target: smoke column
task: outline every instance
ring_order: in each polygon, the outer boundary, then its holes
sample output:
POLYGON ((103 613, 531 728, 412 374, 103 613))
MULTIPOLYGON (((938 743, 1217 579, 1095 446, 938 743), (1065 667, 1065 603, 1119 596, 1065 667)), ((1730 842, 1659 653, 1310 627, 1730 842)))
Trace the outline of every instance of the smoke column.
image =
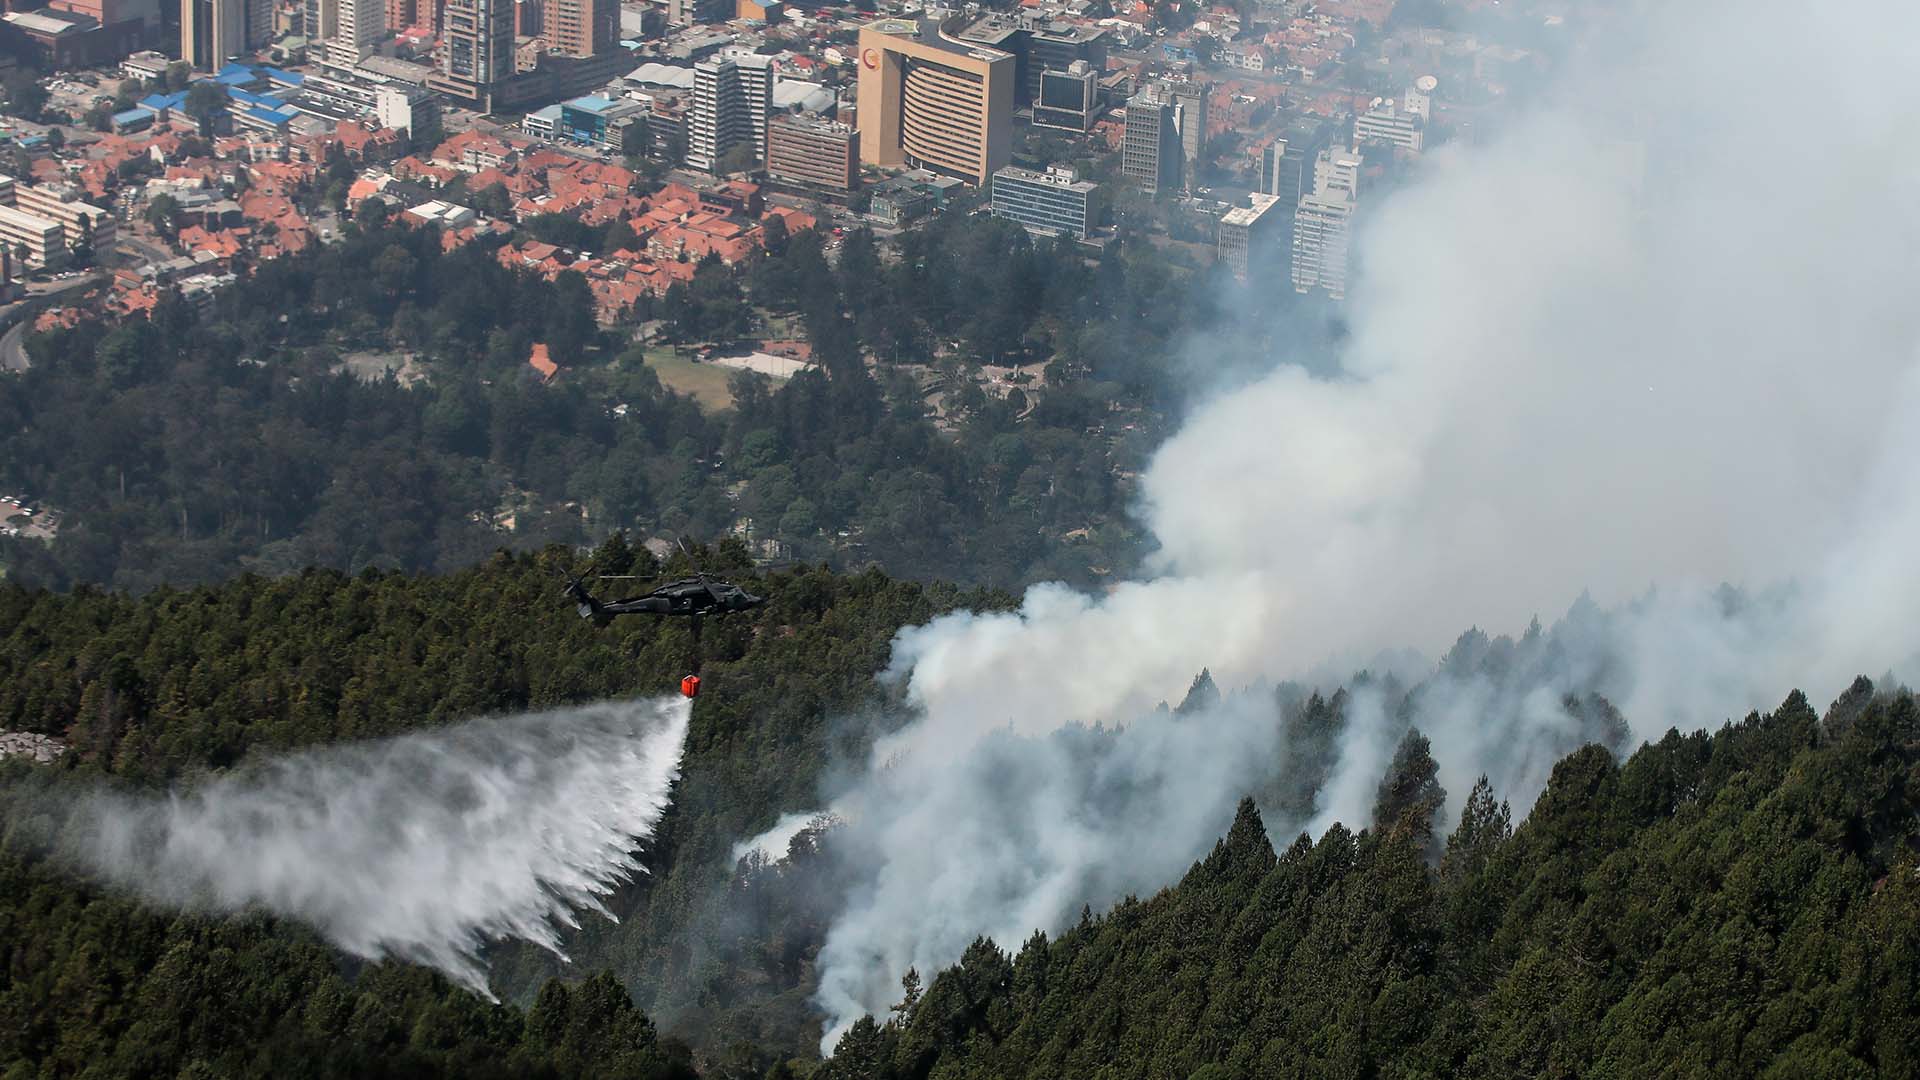
POLYGON ((97 795, 83 802, 64 852, 85 870, 163 905, 226 912, 253 904, 310 924, 347 952, 369 959, 392 956, 433 966, 481 995, 491 997, 479 950, 490 940, 521 937, 559 953, 558 929, 576 925, 577 910, 605 912, 599 897, 642 870, 633 851, 661 819, 679 769, 691 708, 684 698, 608 702, 541 713, 478 720, 431 732, 297 753, 163 797, 97 795))
MULTIPOLYGON (((1338 375, 1321 378, 1279 356, 1270 371, 1198 407, 1145 473, 1141 514, 1160 544, 1153 577, 1094 599, 1054 585, 1032 589, 1018 613, 947 616, 898 635, 893 671, 924 716, 877 748, 864 779, 829 795, 858 884, 819 956, 827 1049, 854 1018, 895 1001, 904 969, 939 970, 983 932, 1007 947, 1132 890, 1160 887, 1223 831, 1235 797, 1288 764, 1271 723, 1230 706, 1206 717, 1151 715, 1205 665, 1226 688, 1373 663, 1383 648, 1437 653, 1469 625, 1514 631, 1561 610, 1522 685, 1441 669, 1411 719, 1426 733, 1456 803, 1482 771, 1525 812, 1557 754, 1591 735, 1562 706, 1568 693, 1605 692, 1639 741, 1776 703, 1794 686, 1831 698, 1854 676, 1912 667, 1920 542, 1920 312, 1912 287, 1919 248, 1920 8, 1900 0, 1864 0, 1821 19, 1781 0, 1709 0, 1695 4, 1589 6, 1618 28, 1591 36, 1554 88, 1491 134, 1429 152, 1414 183, 1369 207, 1338 375), (1075 725, 1127 726, 1090 749, 1075 725)), ((1281 828, 1363 818, 1403 720, 1357 698, 1317 814, 1281 828)))

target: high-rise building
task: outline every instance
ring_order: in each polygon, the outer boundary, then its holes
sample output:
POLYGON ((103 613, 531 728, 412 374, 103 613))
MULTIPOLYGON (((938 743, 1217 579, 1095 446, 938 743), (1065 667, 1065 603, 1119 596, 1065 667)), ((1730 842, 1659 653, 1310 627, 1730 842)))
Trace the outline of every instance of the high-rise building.
POLYGON ((1348 198, 1357 200, 1360 184, 1360 171, 1365 160, 1357 149, 1343 146, 1331 146, 1321 151, 1315 158, 1312 190, 1317 193, 1327 191, 1343 193, 1348 198))
POLYGON ((255 51, 264 48, 271 43, 275 35, 275 0, 248 0, 244 17, 243 38, 246 50, 255 51))
POLYGON ((646 119, 646 131, 645 154, 647 158, 675 164, 683 161, 687 144, 688 110, 675 101, 655 101, 646 119))
POLYGON ((729 60, 707 59, 695 64, 692 102, 687 113, 687 147, 685 162, 689 168, 712 172, 720 157, 743 138, 744 120, 744 96, 739 89, 737 67, 729 60))
POLYGON ((734 0, 667 0, 667 18, 670 25, 681 26, 724 22, 733 17, 737 6, 734 0))
POLYGON ((1249 206, 1232 208, 1221 218, 1218 236, 1218 257, 1229 265, 1236 277, 1246 280, 1255 268, 1265 269, 1279 258, 1278 241, 1281 221, 1293 217, 1278 196, 1255 192, 1249 196, 1249 206))
POLYGON ((1093 221, 1098 184, 1082 181, 1071 167, 1051 166, 1043 173, 1007 165, 994 174, 991 205, 993 216, 1017 222, 1033 232, 1070 235, 1085 240, 1093 221))
POLYGON ((1035 126, 1078 131, 1083 133, 1090 130, 1099 111, 1097 72, 1088 62, 1076 60, 1064 70, 1048 70, 1041 73, 1038 94, 1033 103, 1033 122, 1035 126))
POLYGON ((1010 159, 1016 59, 1011 53, 967 42, 954 35, 958 28, 904 19, 881 19, 860 29, 857 103, 861 161, 886 168, 904 165, 922 168, 984 186, 996 170, 1010 159))
POLYGON ((494 87, 515 73, 514 33, 515 25, 513 0, 445 0, 441 68, 428 78, 428 86, 468 105, 490 111, 494 87))
POLYGON ((389 30, 400 31, 415 25, 419 20, 419 0, 384 0, 385 14, 385 22, 389 30))
POLYGON ((1173 93, 1181 108, 1179 122, 1183 161, 1190 166, 1196 165, 1205 152, 1208 117, 1208 102, 1207 89, 1204 84, 1189 81, 1172 84, 1173 93))
POLYGON ((1430 118, 1432 94, 1439 84, 1434 76, 1420 76, 1398 100, 1375 98, 1367 110, 1355 117, 1353 137, 1356 145, 1371 142, 1385 143, 1401 149, 1418 152, 1424 149, 1425 129, 1430 118))
POLYGON ((1348 276, 1351 222, 1357 203, 1361 157, 1345 147, 1323 149, 1315 160, 1313 189, 1302 196, 1295 214, 1291 248, 1291 278, 1296 292, 1307 293, 1320 289, 1333 299, 1344 299, 1348 276))
POLYGON ((6 245, 10 253, 18 249, 23 250, 22 265, 28 269, 56 269, 65 264, 68 254, 64 241, 64 232, 60 223, 8 206, 0 205, 0 242, 6 245))
POLYGON ((768 125, 773 109, 775 75, 772 56, 746 55, 733 58, 739 73, 739 82, 745 102, 747 119, 757 159, 764 161, 767 155, 768 125))
POLYGON ((1331 125, 1314 118, 1302 118, 1289 125, 1284 134, 1263 151, 1258 191, 1278 196, 1289 206, 1296 206, 1300 196, 1312 189, 1314 164, 1321 150, 1326 148, 1331 138, 1331 125))
POLYGON ((200 70, 217 71, 230 59, 264 47, 272 40, 274 33, 274 6, 272 0, 182 0, 179 6, 181 58, 200 70))
POLYGON ((335 8, 333 32, 326 40, 327 60, 334 67, 350 69, 372 53, 387 31, 386 20, 387 9, 386 0, 328 0, 335 8))
POLYGON ((802 114, 779 114, 768 123, 767 174, 774 180, 840 192, 848 192, 858 184, 857 133, 852 126, 802 114))
POLYGON ((1182 174, 1182 146, 1180 132, 1180 106, 1163 87, 1149 86, 1129 99, 1122 148, 1122 174, 1139 181, 1150 193, 1157 194, 1179 188, 1182 174))
POLYGON ((0 175, 0 240, 12 254, 14 247, 25 248, 24 265, 31 269, 57 268, 65 264, 75 246, 89 242, 97 251, 112 247, 116 234, 116 223, 111 211, 81 200, 79 189, 60 183, 25 185, 8 176, 0 175))
POLYGON ((12 186, 10 204, 17 209, 61 224, 65 232, 65 240, 70 249, 83 237, 89 238, 97 249, 111 248, 117 233, 117 222, 111 211, 83 200, 81 189, 62 183, 42 183, 29 186, 16 184, 12 186))
POLYGON ((1040 101, 1044 72, 1069 70, 1074 63, 1084 63, 1095 73, 1104 73, 1106 65, 1106 30, 1099 28, 1061 22, 1034 21, 1027 23, 1026 62, 1019 89, 1023 104, 1040 101))
MULTIPOLYGON (((1424 141, 1424 117, 1406 109, 1394 99, 1374 98, 1368 110, 1354 117, 1354 139, 1355 143, 1382 142, 1410 151, 1421 151, 1424 141)), ((1420 99, 1420 108, 1425 111, 1426 101, 1423 95, 1420 99)))
POLYGON ((423 87, 392 83, 375 88, 376 118, 381 127, 405 131, 412 135, 416 130, 430 127, 437 114, 437 99, 423 87))
POLYGON ((1290 273, 1294 216, 1303 195, 1312 191, 1314 165, 1321 151, 1329 145, 1331 125, 1315 118, 1300 118, 1290 125, 1282 136, 1265 148, 1262 154, 1258 192, 1278 197, 1281 206, 1277 244, 1284 272, 1290 273))
POLYGON ((1401 110, 1417 118, 1423 125, 1431 121, 1431 97, 1438 87, 1438 79, 1430 75, 1424 75, 1417 78, 1414 82, 1403 94, 1401 100, 1401 110))
POLYGON ((248 0, 181 0, 181 58, 200 70, 217 71, 228 59, 245 52, 248 0))
POLYGON ((619 47, 620 0, 543 0, 542 33, 548 44, 549 51, 567 56, 585 58, 607 54, 619 47))
POLYGON ((1050 69, 1065 70, 1076 61, 1086 62, 1097 71, 1103 71, 1106 64, 1105 30, 1028 14, 1012 15, 989 11, 967 20, 959 20, 947 28, 949 36, 960 43, 1012 54, 1015 58, 1015 102, 1022 107, 1038 100, 1042 73, 1050 69))
POLYGON ((695 65, 692 104, 688 112, 686 164, 695 169, 711 172, 735 145, 752 145, 756 159, 765 159, 768 115, 771 108, 773 72, 769 58, 759 57, 706 59, 695 65))

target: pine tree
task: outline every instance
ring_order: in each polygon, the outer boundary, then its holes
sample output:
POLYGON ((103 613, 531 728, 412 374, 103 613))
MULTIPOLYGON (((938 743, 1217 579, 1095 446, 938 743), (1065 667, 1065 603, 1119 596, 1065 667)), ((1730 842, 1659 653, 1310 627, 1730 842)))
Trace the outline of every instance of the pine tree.
POLYGON ((1429 740, 1416 729, 1409 729, 1399 744, 1391 764, 1378 789, 1373 819, 1376 828, 1386 833, 1411 837, 1424 847, 1431 844, 1438 815, 1445 806, 1446 792, 1437 779, 1438 765, 1431 756, 1429 740))
POLYGON ((903 992, 902 1000, 890 1009, 899 1019, 902 1024, 910 1023, 914 1009, 923 994, 921 980, 916 968, 910 966, 901 981, 903 992))
POLYGON ((1243 797, 1238 804, 1235 818, 1226 836, 1217 842, 1212 852, 1201 864, 1201 869, 1217 882, 1240 881, 1250 886, 1256 883, 1274 867, 1276 859, 1261 816, 1252 797, 1243 797))
POLYGON ((1510 838, 1512 829, 1510 809, 1504 801, 1496 803, 1489 779, 1484 773, 1477 781, 1462 808, 1460 821, 1448 839, 1441 869, 1443 879, 1451 884, 1478 872, 1493 850, 1510 838))
POLYGON ((627 574, 635 563, 635 554, 629 544, 624 530, 616 530, 603 541, 595 551, 593 558, 594 566, 602 573, 620 575, 627 574))
POLYGON ((1216 706, 1221 701, 1221 695, 1208 670, 1204 668, 1193 681, 1186 696, 1181 703, 1174 711, 1176 715, 1186 715, 1204 712, 1216 706))

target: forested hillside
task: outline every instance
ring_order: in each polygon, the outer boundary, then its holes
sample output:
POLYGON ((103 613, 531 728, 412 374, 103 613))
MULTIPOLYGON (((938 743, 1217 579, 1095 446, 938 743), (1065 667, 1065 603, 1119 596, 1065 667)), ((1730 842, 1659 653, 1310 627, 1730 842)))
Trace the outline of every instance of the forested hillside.
MULTIPOLYGON (((622 922, 587 919, 578 953, 610 964, 650 1010, 678 1011, 726 986, 730 1004, 755 1005, 777 990, 786 992, 776 1026, 791 1046, 805 1045, 813 1020, 804 1007, 798 954, 778 988, 756 975, 715 970, 704 942, 706 909, 731 879, 730 844, 767 824, 778 810, 812 800, 820 772, 887 725, 892 706, 873 681, 895 629, 957 606, 994 607, 1011 602, 1004 595, 895 581, 875 572, 846 577, 807 567, 762 578, 745 576, 746 558, 735 544, 702 554, 708 566, 770 597, 753 613, 708 622, 698 650, 684 621, 631 619, 597 631, 560 594, 558 568, 575 558, 553 549, 533 557, 501 553, 477 568, 442 577, 314 571, 275 580, 247 576, 218 587, 156 590, 136 598, 84 589, 65 595, 0 586, 0 729, 60 734, 71 746, 62 770, 148 786, 295 747, 399 733, 472 715, 667 691, 700 658, 708 689, 694 714, 682 780, 644 859, 651 872, 608 902, 622 922), (856 712, 872 727, 834 726, 856 712)), ((18 835, 6 857, 13 942, 75 940, 75 948, 18 951, 0 989, 0 1015, 39 1016, 52 1009, 54 1027, 77 1017, 67 1008, 139 1009, 125 975, 97 965, 103 912, 132 910, 98 895, 36 865, 18 835)), ((553 969, 546 954, 506 947, 496 957, 496 986, 529 1003, 553 969)), ((685 570, 681 556, 663 568, 616 537, 592 554, 596 566, 645 574, 685 570)))
MULTIPOLYGON (((391 962, 345 970, 337 954, 304 930, 258 916, 225 918, 177 917, 90 890, 10 849, 0 852, 0 1075, 12 1080, 43 1076, 340 1078, 373 1077, 564 1077, 663 1080, 696 1076, 685 1043, 661 1037, 618 982, 604 972, 574 986, 551 981, 526 1010, 488 1004, 425 969, 391 962)), ((0 806, 17 813, 31 781, 0 770, 9 785, 0 806)))
POLYGON ((1277 855, 1251 799, 1212 853, 1167 891, 1084 919, 1055 940, 1039 933, 1013 953, 982 940, 920 992, 917 979, 893 1019, 856 1024, 819 1075, 837 1080, 1008 1078, 1562 1076, 1907 1077, 1920 1069, 1920 860, 1915 859, 1915 811, 1920 802, 1920 714, 1907 693, 1875 699, 1864 679, 1822 720, 1797 692, 1777 710, 1707 734, 1671 734, 1619 764, 1597 745, 1565 757, 1522 825, 1481 786, 1433 861, 1434 768, 1421 739, 1410 739, 1381 786, 1372 828, 1335 827, 1317 841, 1302 836, 1277 855))
POLYGON ((565 271, 552 281, 504 267, 487 241, 443 252, 439 233, 375 220, 356 224, 343 242, 262 265, 200 307, 168 294, 147 320, 96 318, 27 339, 32 369, 0 381, 0 493, 22 495, 64 515, 54 543, 0 538, 0 567, 15 580, 59 587, 91 582, 135 590, 306 568, 444 570, 470 565, 497 548, 597 541, 619 528, 645 535, 721 535, 738 525, 802 558, 857 568, 875 562, 894 575, 1010 585, 1048 577, 1088 584, 1131 566, 1138 540, 1126 517, 1129 475, 1140 467, 1182 385, 1178 338, 1220 324, 1221 283, 1177 272, 1150 248, 1119 247, 1091 264, 1070 245, 1034 243, 1022 229, 985 218, 947 222, 883 246, 863 230, 846 237, 830 262, 819 234, 801 233, 741 266, 702 263, 690 282, 601 328, 585 277, 565 271), (739 371, 725 411, 708 411, 663 385, 653 364, 668 348, 635 342, 642 322, 688 349, 766 334, 771 323, 804 332, 818 366, 780 383, 739 371), (1034 365, 1003 398, 972 385, 985 363, 1034 365), (538 341, 566 371, 543 386, 527 362, 538 341), (409 382, 367 381, 365 367, 406 357, 409 382), (938 424, 929 403, 930 385, 951 388, 938 424))
MULTIPOLYGON (((408 964, 352 964, 301 927, 256 914, 221 919, 156 912, 68 876, 33 844, 39 796, 96 780, 150 787, 294 747, 401 732, 479 713, 661 691, 697 658, 685 626, 638 620, 597 632, 558 597, 556 568, 577 558, 555 548, 440 577, 322 572, 128 596, 85 589, 63 595, 0 587, 0 728, 61 735, 71 751, 51 769, 7 762, 0 783, 0 1076, 407 1075, 786 1076, 817 1036, 811 961, 838 900, 832 833, 803 835, 788 863, 734 862, 730 845, 815 797, 820 774, 902 719, 896 702, 873 682, 895 629, 956 606, 1005 606, 1010 597, 809 569, 752 578, 736 546, 703 557, 771 599, 752 614, 710 623, 701 643, 705 678, 673 804, 643 856, 652 873, 611 898, 619 924, 590 916, 569 942, 576 969, 524 945, 492 951, 500 1009, 408 964)), ((1373 818, 1274 850, 1252 799, 1212 854, 1165 893, 1086 915, 1057 939, 1038 933, 1015 953, 983 940, 952 970, 916 979, 892 1018, 858 1025, 817 1075, 835 1078, 1649 1075, 1907 1076, 1920 1038, 1920 880, 1912 846, 1920 720, 1906 693, 1877 696, 1863 680, 1821 720, 1797 693, 1771 715, 1637 749, 1622 764, 1597 744, 1567 756, 1523 823, 1485 787, 1473 791, 1460 821, 1435 835, 1442 793, 1424 738, 1409 734, 1381 785, 1373 818)), ((1343 699, 1287 688, 1277 714, 1301 765, 1255 798, 1287 817, 1310 805, 1344 727, 1343 699)), ((592 555, 602 567, 673 573, 614 539, 592 555)), ((1618 742, 1618 716, 1587 707, 1588 736, 1618 742)))

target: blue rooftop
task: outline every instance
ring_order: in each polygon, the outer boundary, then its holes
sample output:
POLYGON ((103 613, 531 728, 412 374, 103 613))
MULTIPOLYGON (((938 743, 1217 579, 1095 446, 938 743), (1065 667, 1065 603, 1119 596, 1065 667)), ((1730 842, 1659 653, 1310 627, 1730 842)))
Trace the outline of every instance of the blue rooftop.
POLYGON ((610 99, 603 96, 585 96, 565 102, 566 107, 588 112, 598 113, 606 110, 611 107, 613 103, 610 99))
POLYGON ((297 113, 291 110, 283 109, 273 109, 254 106, 245 110, 245 114, 254 119, 271 124, 276 124, 288 123, 297 117, 297 113))
POLYGON ((544 107, 529 114, 528 116, 557 122, 561 112, 561 106, 557 104, 544 107))
POLYGON ((137 122, 144 119, 152 120, 153 114, 150 110, 139 108, 135 108, 113 114, 112 121, 116 124, 125 125, 137 122))
POLYGON ((272 67, 265 67, 264 71, 269 80, 280 84, 298 87, 304 84, 305 78, 303 74, 272 67))
POLYGON ((156 112, 183 107, 187 95, 184 91, 168 94, 153 94, 146 97, 137 102, 139 106, 156 112))
POLYGON ((269 95, 259 94, 248 91, 229 88, 228 93, 230 99, 244 104, 260 106, 270 108, 279 108, 284 104, 279 98, 269 95))

